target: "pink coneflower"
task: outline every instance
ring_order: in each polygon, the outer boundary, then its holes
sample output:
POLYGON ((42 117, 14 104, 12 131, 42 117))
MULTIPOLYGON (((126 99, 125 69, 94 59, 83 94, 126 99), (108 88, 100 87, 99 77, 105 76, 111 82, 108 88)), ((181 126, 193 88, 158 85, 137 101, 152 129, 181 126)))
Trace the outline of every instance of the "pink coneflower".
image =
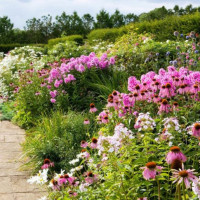
POLYGON ((46 83, 44 82, 42 82, 40 86, 42 87, 46 86, 46 83))
POLYGON ((183 182, 185 183, 186 189, 190 188, 190 181, 194 183, 198 183, 198 178, 193 174, 196 174, 196 172, 194 172, 194 169, 190 170, 192 169, 184 170, 186 169, 181 170, 182 169, 178 170, 173 170, 173 176, 175 179, 174 184, 176 181, 178 185, 179 184, 183 182))
POLYGON ((170 110, 170 105, 169 105, 167 100, 166 99, 162 99, 161 105, 160 105, 158 113, 160 114, 164 112, 168 113, 170 110))
POLYGON ((91 172, 87 172, 86 175, 85 182, 91 184, 95 182, 97 182, 98 178, 97 175, 96 175, 91 172))
POLYGON ((141 197, 136 200, 148 200, 147 197, 141 197))
POLYGON ((162 169, 164 168, 160 166, 156 166, 158 165, 154 162, 148 162, 145 167, 140 168, 143 169, 144 169, 143 174, 144 179, 148 180, 151 179, 155 179, 156 175, 159 175, 160 174, 162 169))
POLYGON ((32 82, 33 81, 29 80, 28 79, 27 84, 32 84, 32 82))
POLYGON ((153 97, 153 102, 156 103, 160 102, 161 99, 160 98, 158 95, 159 94, 155 94, 153 97))
POLYGON ((86 148, 88 145, 88 143, 86 141, 82 140, 81 142, 81 146, 82 148, 86 148))
POLYGON ((54 162, 51 162, 50 159, 44 159, 44 163, 41 168, 42 169, 48 169, 50 167, 54 167, 54 162))
POLYGON ((95 113, 97 110, 97 108, 96 108, 94 103, 92 103, 90 104, 90 108, 89 112, 91 113, 95 113))
POLYGON ((194 84, 191 90, 192 93, 197 94, 198 94, 198 93, 200 90, 199 86, 196 84, 194 84))
POLYGON ((174 102, 173 105, 172 109, 174 110, 172 111, 179 111, 178 105, 179 106, 177 102, 174 102))
POLYGON ((172 164, 173 161, 177 159, 182 160, 180 161, 185 162, 187 159, 185 155, 183 154, 178 146, 174 146, 170 148, 170 152, 168 153, 166 157, 166 161, 168 164, 172 164))
POLYGON ((74 177, 70 177, 67 179, 70 185, 73 186, 77 186, 79 183, 80 182, 75 180, 78 178, 74 177))
POLYGON ((164 84, 166 85, 162 85, 161 90, 160 88, 159 96, 163 97, 164 99, 164 97, 169 98, 172 96, 175 96, 174 90, 171 84, 169 83, 164 84))
POLYGON ((179 89, 176 91, 180 94, 185 94, 187 92, 187 88, 185 84, 181 84, 179 89))
POLYGON ((106 122, 107 124, 109 120, 108 119, 108 115, 105 115, 102 119, 102 123, 106 124, 106 122))
POLYGON ((61 186, 64 184, 66 184, 68 180, 69 176, 68 174, 64 174, 66 175, 61 175, 58 179, 58 185, 61 186))
POLYGON ((92 144, 91 142, 90 146, 92 149, 96 149, 97 148, 97 144, 98 140, 96 138, 92 138, 92 144))
POLYGON ((86 125, 90 124, 90 121, 87 119, 84 120, 84 125, 86 125))
POLYGON ((200 123, 198 122, 194 123, 194 124, 192 128, 192 134, 194 137, 198 137, 199 139, 200 135, 200 123))
POLYGON ((86 149, 82 149, 81 152, 82 156, 81 154, 81 157, 84 158, 88 159, 90 156, 90 155, 87 151, 86 149))
POLYGON ((53 190, 60 190, 60 186, 58 185, 58 181, 57 181, 53 179, 51 181, 51 186, 53 190))

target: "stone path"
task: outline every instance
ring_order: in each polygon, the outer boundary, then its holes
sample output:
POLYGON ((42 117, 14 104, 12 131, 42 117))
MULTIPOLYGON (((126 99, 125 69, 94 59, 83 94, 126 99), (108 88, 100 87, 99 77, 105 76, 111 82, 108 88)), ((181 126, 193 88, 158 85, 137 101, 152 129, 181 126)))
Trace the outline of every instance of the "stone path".
POLYGON ((22 154, 20 144, 24 140, 25 134, 23 130, 18 127, 7 121, 2 121, 4 122, 0 122, 0 200, 36 200, 41 197, 45 195, 45 192, 40 190, 36 185, 31 185, 27 183, 27 180, 30 176, 30 172, 26 171, 20 171, 19 168, 23 162, 19 161, 22 154))

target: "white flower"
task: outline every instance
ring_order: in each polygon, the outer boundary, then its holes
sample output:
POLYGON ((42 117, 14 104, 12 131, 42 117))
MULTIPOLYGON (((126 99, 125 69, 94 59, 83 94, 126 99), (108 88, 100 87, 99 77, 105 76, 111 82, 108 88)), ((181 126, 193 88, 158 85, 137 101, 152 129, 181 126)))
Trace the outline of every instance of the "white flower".
POLYGON ((83 167, 83 165, 81 165, 75 168, 76 171, 80 171, 83 167))
POLYGON ((77 159, 74 159, 69 162, 69 164, 74 165, 79 162, 79 161, 78 157, 77 159))
POLYGON ((170 140, 169 145, 170 146, 174 145, 173 144, 170 140))
POLYGON ((48 181, 47 178, 48 178, 47 174, 48 176, 48 169, 42 169, 44 170, 40 170, 38 174, 36 176, 32 176, 31 178, 27 180, 28 183, 33 184, 34 183, 42 185, 48 181))

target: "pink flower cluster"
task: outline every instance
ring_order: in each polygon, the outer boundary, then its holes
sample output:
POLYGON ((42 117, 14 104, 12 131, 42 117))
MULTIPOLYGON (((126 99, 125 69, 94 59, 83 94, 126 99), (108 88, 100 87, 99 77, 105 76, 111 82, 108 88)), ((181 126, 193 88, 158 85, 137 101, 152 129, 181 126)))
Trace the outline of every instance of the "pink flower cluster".
POLYGON ((74 80, 76 80, 74 76, 69 73, 74 70, 79 72, 81 73, 85 71, 86 69, 90 69, 93 67, 97 68, 104 69, 115 63, 115 61, 114 57, 112 57, 109 59, 108 60, 107 54, 103 54, 100 59, 92 52, 89 56, 87 56, 83 55, 77 58, 71 58, 70 60, 66 60, 59 66, 57 66, 50 71, 50 75, 48 79, 49 84, 50 83, 54 82, 54 86, 56 87, 60 87, 58 86, 63 83, 63 79, 65 83, 68 83, 74 80))
MULTIPOLYGON (((200 89, 200 71, 190 71, 186 68, 182 67, 178 70, 173 66, 169 66, 166 70, 160 69, 158 74, 152 71, 142 75, 140 80, 138 80, 133 76, 129 77, 128 82, 128 89, 130 92, 129 94, 121 93, 115 91, 111 94, 110 94, 108 98, 107 109, 114 108, 118 113, 120 118, 124 116, 128 113, 134 114, 134 107, 137 102, 145 101, 149 103, 156 103, 159 107, 158 114, 167 113, 172 111, 177 112, 179 106, 177 102, 172 102, 173 97, 178 96, 176 95, 182 96, 186 95, 196 101, 200 101, 199 95, 200 89)), ((98 120, 102 123, 107 123, 107 121, 104 122, 103 119, 105 112, 108 117, 110 112, 106 111, 100 115, 99 114, 98 120)))
POLYGON ((54 162, 51 162, 50 159, 44 159, 44 163, 41 168, 42 169, 48 169, 50 167, 54 167, 54 162))

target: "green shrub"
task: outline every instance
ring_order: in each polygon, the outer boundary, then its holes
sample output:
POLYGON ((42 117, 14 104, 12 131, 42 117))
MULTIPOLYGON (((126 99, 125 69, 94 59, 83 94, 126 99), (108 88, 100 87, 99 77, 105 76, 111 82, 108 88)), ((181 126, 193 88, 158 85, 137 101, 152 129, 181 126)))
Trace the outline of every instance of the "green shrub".
POLYGON ((52 46, 48 45, 47 45, 45 49, 48 53, 48 56, 46 56, 48 62, 60 61, 61 58, 65 58, 78 57, 82 55, 87 55, 91 53, 92 51, 91 47, 86 45, 78 46, 76 42, 72 41, 67 41, 64 43, 59 43, 52 46))
POLYGON ((71 36, 67 36, 59 38, 52 39, 48 40, 48 45, 51 46, 55 45, 59 43, 65 43, 67 41, 73 41, 80 45, 83 44, 83 36, 79 35, 69 35, 71 36))
POLYGON ((200 32, 200 13, 197 12, 197 13, 189 15, 179 16, 169 16, 162 20, 157 20, 148 22, 148 21, 128 25, 127 28, 134 29, 132 30, 139 34, 144 32, 148 33, 151 33, 155 35, 155 39, 159 41, 174 40, 177 38, 173 35, 174 31, 178 31, 177 30, 181 33, 185 34, 189 34, 191 31, 200 32))
POLYGON ((3 102, 5 103, 0 103, 0 111, 2 114, 2 116, 0 116, 0 120, 11 120, 13 118, 14 114, 14 109, 13 111, 14 105, 14 103, 12 102, 3 102))
POLYGON ((16 47, 31 46, 40 47, 44 47, 44 44, 21 44, 18 43, 14 44, 0 44, 0 52, 8 53, 9 51, 15 49, 16 47))
POLYGON ((113 42, 119 37, 126 33, 127 31, 125 27, 120 27, 122 28, 112 28, 102 29, 98 29, 91 31, 87 37, 90 43, 91 41, 91 43, 95 40, 100 40, 113 42))
POLYGON ((30 159, 27 164, 29 167, 32 166, 36 167, 38 169, 41 167, 45 158, 49 158, 53 163, 54 161, 55 166, 54 170, 58 172, 61 168, 67 171, 72 167, 68 162, 75 158, 76 154, 80 152, 81 150, 80 146, 81 140, 87 140, 86 133, 86 128, 83 123, 84 119, 84 114, 77 113, 70 111, 67 115, 63 115, 61 111, 57 111, 52 113, 51 117, 46 117, 44 116, 34 131, 27 133, 26 141, 23 145, 27 157, 28 155, 30 159))
POLYGON ((16 47, 22 47, 23 45, 24 44, 20 44, 16 43, 18 44, 0 44, 0 52, 2 52, 6 53, 15 48, 16 47))

